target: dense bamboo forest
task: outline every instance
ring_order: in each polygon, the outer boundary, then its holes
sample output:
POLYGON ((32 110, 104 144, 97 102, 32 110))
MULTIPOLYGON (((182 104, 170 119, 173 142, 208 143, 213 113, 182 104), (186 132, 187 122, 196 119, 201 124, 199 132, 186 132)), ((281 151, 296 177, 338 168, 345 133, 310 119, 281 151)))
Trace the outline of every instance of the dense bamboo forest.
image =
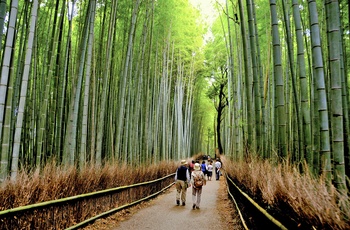
POLYGON ((222 154, 238 163, 254 157, 271 160, 277 164, 286 162, 299 166, 300 172, 310 171, 314 175, 324 177, 328 186, 335 186, 340 193, 348 194, 350 167, 349 103, 350 7, 347 0, 303 0, 277 1, 245 0, 207 1, 215 17, 202 9, 205 1, 183 0, 153 0, 77 1, 0 0, 1 48, 0 117, 0 147, 1 151, 0 180, 15 180, 19 171, 41 169, 53 159, 61 166, 75 166, 82 169, 86 164, 101 166, 107 163, 120 162, 136 165, 188 158, 196 154, 222 154))

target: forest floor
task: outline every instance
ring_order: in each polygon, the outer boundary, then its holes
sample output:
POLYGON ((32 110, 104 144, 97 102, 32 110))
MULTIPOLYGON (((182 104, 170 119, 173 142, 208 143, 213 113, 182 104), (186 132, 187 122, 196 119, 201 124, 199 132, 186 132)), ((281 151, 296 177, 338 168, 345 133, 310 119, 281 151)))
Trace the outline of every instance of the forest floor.
POLYGON ((187 189, 187 197, 186 206, 176 206, 175 203, 176 190, 174 186, 162 194, 151 200, 121 211, 104 219, 97 220, 92 224, 84 228, 85 230, 98 229, 111 229, 115 230, 122 229, 179 229, 187 226, 192 230, 201 229, 205 226, 210 226, 222 230, 235 229, 239 230, 243 228, 236 210, 229 199, 227 193, 226 182, 222 176, 217 182, 215 178, 207 183, 203 188, 201 206, 199 210, 192 210, 192 196, 191 194, 192 188, 187 189))

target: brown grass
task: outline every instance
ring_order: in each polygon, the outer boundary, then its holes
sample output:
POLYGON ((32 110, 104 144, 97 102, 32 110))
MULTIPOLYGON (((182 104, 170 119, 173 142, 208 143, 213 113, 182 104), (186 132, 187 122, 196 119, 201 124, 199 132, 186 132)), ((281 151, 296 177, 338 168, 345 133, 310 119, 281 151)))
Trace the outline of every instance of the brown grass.
POLYGON ((2 184, 0 190, 0 210, 4 210, 16 207, 72 196, 106 189, 156 179, 175 172, 176 167, 175 163, 160 162, 159 164, 147 165, 139 167, 131 167, 127 165, 114 165, 110 164, 100 168, 93 166, 88 166, 80 171, 73 167, 67 168, 57 167, 55 163, 49 164, 43 169, 41 173, 36 172, 28 173, 22 172, 18 174, 18 178, 16 182, 7 181, 2 184))
MULTIPOLYGON (((349 200, 341 196, 334 187, 327 188, 323 180, 314 178, 307 172, 300 174, 298 168, 285 164, 275 165, 268 161, 251 160, 247 162, 234 162, 222 157, 223 166, 230 177, 247 193, 265 208, 275 212, 284 214, 310 226, 320 229, 330 228, 335 229, 350 229, 350 224, 345 220, 350 218, 350 207, 349 200)), ((17 182, 8 181, 2 184, 0 190, 0 211, 20 206, 72 196, 105 189, 156 179, 175 172, 179 162, 162 162, 157 164, 134 167, 126 165, 109 164, 101 168, 89 166, 81 170, 72 167, 68 168, 57 167, 54 163, 47 165, 41 172, 19 173, 17 182)), ((132 198, 136 197, 156 188, 150 186, 139 191, 133 190, 117 197, 116 205, 120 205, 132 198)), ((91 209, 82 210, 81 216, 86 217, 92 213, 91 209)), ((200 154, 194 158, 200 158, 200 154)), ((75 222, 80 218, 76 217, 75 222)), ((67 226, 72 224, 67 222, 67 226)))
MULTIPOLYGON (((21 206, 47 201, 113 188, 157 179, 165 176, 174 173, 177 165, 173 162, 162 162, 157 164, 135 167, 127 165, 109 164, 102 167, 88 166, 81 170, 79 170, 73 167, 69 168, 57 167, 55 163, 48 164, 40 173, 36 172, 29 173, 23 172, 19 173, 16 181, 7 181, 1 184, 0 193, 0 210, 5 210, 21 206)), ((174 179, 172 176, 164 180, 134 188, 125 189, 114 193, 109 193, 102 196, 94 196, 64 203, 57 204, 47 208, 39 208, 35 210, 25 211, 18 213, 11 213, 0 217, 1 229, 64 229, 74 225, 94 216, 123 205, 129 204, 135 201, 150 195, 170 184, 174 179)))
POLYGON ((342 197, 333 186, 328 189, 323 179, 316 179, 307 172, 301 174, 296 167, 285 164, 281 164, 275 165, 268 161, 264 161, 253 159, 247 162, 235 162, 222 158, 224 167, 229 176, 247 193, 256 200, 264 207, 285 216, 294 218, 301 223, 321 229, 327 228, 336 229, 350 229, 350 224, 346 220, 350 218, 350 206, 349 201, 346 197, 342 197))

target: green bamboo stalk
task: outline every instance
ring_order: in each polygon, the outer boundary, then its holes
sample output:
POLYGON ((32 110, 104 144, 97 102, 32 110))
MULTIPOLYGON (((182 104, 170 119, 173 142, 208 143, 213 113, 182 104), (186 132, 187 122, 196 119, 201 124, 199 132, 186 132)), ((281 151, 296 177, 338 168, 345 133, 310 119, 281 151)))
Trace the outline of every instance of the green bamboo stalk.
POLYGON ((311 37, 313 60, 312 58, 313 68, 313 73, 315 80, 315 84, 317 92, 313 92, 317 95, 317 108, 319 116, 318 125, 319 126, 314 128, 320 130, 320 148, 319 152, 320 156, 320 172, 324 175, 326 179, 328 184, 330 184, 332 179, 331 164, 331 153, 330 140, 328 111, 327 100, 326 88, 323 65, 321 44, 320 31, 318 20, 318 15, 316 1, 314 0, 308 0, 309 19, 311 27, 311 37))
MULTIPOLYGON (((8 87, 8 83, 10 79, 11 57, 14 53, 12 49, 14 41, 16 27, 18 6, 18 1, 11 1, 11 7, 10 14, 6 36, 6 40, 3 55, 1 72, 0 93, 0 138, 1 148, 0 177, 0 181, 2 181, 6 178, 8 174, 9 162, 9 146, 2 146, 4 142, 4 145, 9 145, 8 141, 3 142, 3 128, 5 116, 5 112, 6 98, 8 87)), ((9 133, 5 133, 5 138, 9 139, 9 133)))
POLYGON ((21 88, 20 99, 17 118, 16 123, 16 127, 14 139, 14 144, 12 156, 11 169, 11 180, 17 180, 17 175, 19 168, 19 155, 20 151, 21 139, 23 125, 25 106, 27 94, 28 87, 28 83, 32 53, 34 41, 35 30, 37 18, 38 2, 37 0, 34 0, 31 12, 30 28, 29 33, 26 55, 23 74, 21 88))
POLYGON ((345 174, 344 149, 343 107, 342 98, 342 91, 341 68, 342 39, 341 36, 339 5, 338 1, 326 0, 325 2, 325 6, 327 18, 327 29, 328 39, 330 71, 331 97, 331 117, 332 139, 332 148, 334 163, 334 172, 333 174, 336 188, 343 194, 346 196, 347 192, 345 174))
POLYGON ((298 0, 293 0, 292 6, 293 8, 293 12, 295 29, 297 46, 297 62, 299 73, 298 71, 300 91, 301 103, 301 110, 302 120, 301 118, 302 126, 302 136, 301 136, 304 145, 302 149, 302 154, 304 154, 305 159, 311 173, 313 170, 313 159, 311 143, 311 125, 309 100, 308 83, 306 76, 306 68, 304 51, 303 34, 302 25, 299 6, 298 0))
POLYGON ((242 0, 238 0, 240 14, 239 15, 240 20, 242 41, 243 48, 244 66, 244 82, 245 90, 244 95, 246 99, 246 107, 244 108, 244 112, 247 116, 245 121, 247 122, 247 134, 246 141, 248 149, 253 148, 254 144, 253 128, 252 126, 254 119, 253 113, 250 112, 253 111, 252 100, 252 82, 251 75, 252 77, 251 71, 251 67, 249 59, 249 48, 248 37, 246 33, 246 29, 244 11, 242 0))
POLYGON ((276 102, 275 108, 276 108, 277 123, 276 121, 278 136, 278 142, 277 144, 279 156, 283 159, 286 159, 287 155, 287 133, 286 120, 285 97, 284 99, 285 94, 283 74, 282 65, 282 61, 280 40, 278 26, 278 22, 276 2, 275 0, 270 0, 271 16, 272 33, 273 41, 272 39, 273 49, 274 70, 275 88, 276 94, 275 98, 276 102))

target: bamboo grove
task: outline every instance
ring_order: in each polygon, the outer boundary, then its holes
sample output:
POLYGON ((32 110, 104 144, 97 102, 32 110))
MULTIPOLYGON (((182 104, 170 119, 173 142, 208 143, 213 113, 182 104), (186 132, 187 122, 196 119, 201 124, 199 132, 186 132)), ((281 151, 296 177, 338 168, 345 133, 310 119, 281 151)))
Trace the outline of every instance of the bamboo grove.
POLYGON ((302 171, 308 170, 316 175, 322 175, 329 185, 333 183, 343 195, 347 193, 346 179, 350 174, 349 141, 349 63, 347 59, 350 50, 349 15, 349 1, 324 1, 272 0, 268 1, 238 0, 219 4, 218 8, 223 12, 217 24, 218 31, 224 31, 224 41, 219 41, 217 35, 212 43, 225 49, 227 54, 223 62, 226 67, 227 93, 230 102, 227 107, 225 118, 223 119, 224 153, 239 161, 252 155, 265 159, 271 159, 277 163, 284 162, 299 164, 302 171))
POLYGON ((1 1, 1 21, 5 31, 2 44, 1 93, 0 105, 1 115, 0 127, 1 133, 1 179, 9 178, 14 179, 20 169, 30 170, 40 168, 49 160, 53 159, 60 164, 81 167, 87 164, 101 165, 106 162, 141 164, 188 157, 193 152, 198 152, 201 147, 201 116, 193 113, 194 108, 201 106, 194 99, 199 92, 195 85, 195 69, 198 64, 194 52, 202 47, 200 38, 203 28, 194 22, 199 13, 185 1, 156 1, 152 0, 120 1, 22 1, 14 0, 10 2, 1 1), (180 13, 188 17, 178 17, 180 13), (195 142, 191 139, 196 134, 195 142), (181 26, 188 26, 185 30, 181 26))
POLYGON ((211 27, 202 21, 200 11, 187 0, 143 0, 37 1, 0 0, 0 25, 4 32, 1 36, 0 128, 1 152, 0 179, 15 178, 19 170, 40 168, 53 158, 61 165, 82 167, 88 163, 101 165, 107 162, 139 164, 184 158, 205 150, 212 155, 217 147, 220 153, 239 161, 251 156, 300 164, 307 163, 307 169, 317 175, 322 175, 342 192, 346 192, 346 178, 350 174, 349 139, 349 57, 350 52, 349 5, 347 0, 302 1, 298 0, 228 0, 216 1, 213 5, 219 16, 211 27), (213 36, 203 40, 209 27, 213 36), (209 102, 217 112, 214 119, 209 102), (209 146, 214 137, 217 144, 209 146))

